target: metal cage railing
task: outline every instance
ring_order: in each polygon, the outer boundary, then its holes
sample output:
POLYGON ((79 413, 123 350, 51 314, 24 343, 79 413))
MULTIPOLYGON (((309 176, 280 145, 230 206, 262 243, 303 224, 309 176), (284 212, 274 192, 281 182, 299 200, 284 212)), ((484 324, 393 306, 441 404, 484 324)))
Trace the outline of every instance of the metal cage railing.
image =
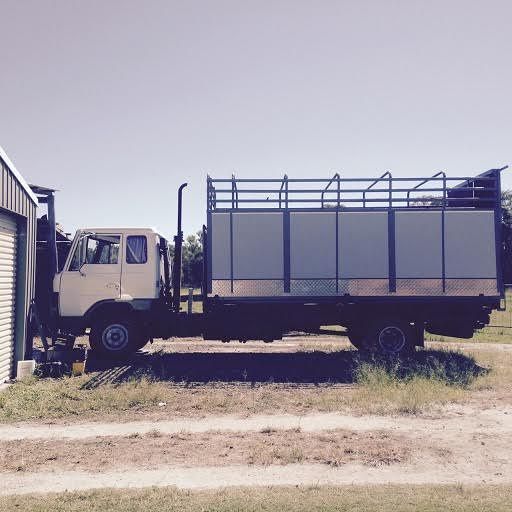
POLYGON ((277 179, 241 179, 233 176, 229 179, 214 179, 208 176, 207 181, 207 211, 253 209, 322 209, 333 208, 337 209, 402 208, 460 208, 497 209, 500 204, 500 174, 506 167, 490 170, 473 177, 449 177, 442 171, 428 177, 393 177, 389 170, 377 178, 343 178, 336 172, 331 178, 321 179, 291 179, 286 175, 277 179))

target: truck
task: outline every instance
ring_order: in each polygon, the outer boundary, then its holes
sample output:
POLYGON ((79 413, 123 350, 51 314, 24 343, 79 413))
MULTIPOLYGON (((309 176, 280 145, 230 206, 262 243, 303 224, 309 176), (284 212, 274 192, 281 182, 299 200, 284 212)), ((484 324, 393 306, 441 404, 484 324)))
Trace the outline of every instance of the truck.
POLYGON ((182 261, 182 204, 185 182, 178 190, 177 232, 174 241, 174 252, 169 241, 152 228, 78 228, 62 270, 54 276, 51 308, 53 336, 74 337, 88 333, 92 350, 104 357, 120 357, 140 349, 149 341, 157 338, 170 339, 185 336, 202 336, 205 340, 275 342, 291 331, 317 332, 321 326, 342 326, 356 349, 391 354, 406 353, 423 344, 425 332, 468 339, 488 323, 492 311, 503 307, 501 173, 506 168, 498 168, 470 177, 449 177, 443 171, 428 177, 393 177, 389 171, 376 178, 347 178, 336 173, 331 179, 292 179, 287 177, 272 179, 206 178, 206 221, 202 235, 204 267, 201 292, 202 312, 190 314, 180 309, 182 261))

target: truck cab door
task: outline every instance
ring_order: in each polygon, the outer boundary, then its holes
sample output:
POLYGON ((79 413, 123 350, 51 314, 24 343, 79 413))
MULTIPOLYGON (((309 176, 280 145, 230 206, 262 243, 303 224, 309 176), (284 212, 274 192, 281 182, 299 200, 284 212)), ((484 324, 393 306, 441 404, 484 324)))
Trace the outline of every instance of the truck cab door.
POLYGON ((60 277, 59 302, 59 312, 61 316, 72 317, 83 316, 91 306, 100 301, 118 299, 120 295, 122 258, 120 253, 122 236, 120 234, 88 233, 80 235, 74 247, 74 251, 60 277))

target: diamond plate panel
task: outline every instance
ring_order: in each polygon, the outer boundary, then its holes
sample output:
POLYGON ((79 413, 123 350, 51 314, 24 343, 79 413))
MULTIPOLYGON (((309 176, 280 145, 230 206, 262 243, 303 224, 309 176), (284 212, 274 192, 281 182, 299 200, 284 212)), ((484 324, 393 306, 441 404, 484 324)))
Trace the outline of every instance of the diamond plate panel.
POLYGON ((383 296, 389 294, 389 283, 388 279, 341 279, 339 282, 339 295, 349 294, 356 296, 383 296))
POLYGON ((396 295, 407 296, 432 296, 443 295, 443 290, 442 279, 423 279, 416 278, 412 279, 396 279, 396 295))
POLYGON ((283 294, 284 290, 284 284, 282 280, 234 280, 233 287, 234 292, 233 295, 238 296, 279 296, 283 294))
POLYGON ((477 296, 481 294, 485 296, 495 296, 499 295, 497 287, 497 281, 494 279, 446 279, 446 294, 453 296, 477 296))
POLYGON ((217 295, 221 297, 226 296, 232 296, 231 289, 231 280, 212 280, 212 292, 208 295, 213 296, 217 295))
POLYGON ((329 296, 336 295, 336 279, 292 279, 290 282, 290 292, 292 295, 305 296, 329 296))
POLYGON ((233 294, 231 291, 231 280, 212 280, 212 291, 210 296, 218 295, 219 297, 232 296, 242 297, 259 296, 281 296, 284 292, 283 280, 233 280, 233 294))

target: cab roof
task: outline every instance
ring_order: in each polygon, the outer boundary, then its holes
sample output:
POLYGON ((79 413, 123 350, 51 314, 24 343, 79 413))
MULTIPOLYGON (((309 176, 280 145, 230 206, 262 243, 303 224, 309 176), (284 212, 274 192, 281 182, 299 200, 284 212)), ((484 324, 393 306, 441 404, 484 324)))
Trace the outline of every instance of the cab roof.
POLYGON ((150 227, 146 228, 142 228, 138 227, 137 228, 131 227, 103 227, 99 228, 91 227, 87 227, 83 228, 79 228, 78 231, 83 232, 88 232, 106 234, 143 234, 152 233, 159 236, 163 236, 159 233, 155 229, 150 227))

